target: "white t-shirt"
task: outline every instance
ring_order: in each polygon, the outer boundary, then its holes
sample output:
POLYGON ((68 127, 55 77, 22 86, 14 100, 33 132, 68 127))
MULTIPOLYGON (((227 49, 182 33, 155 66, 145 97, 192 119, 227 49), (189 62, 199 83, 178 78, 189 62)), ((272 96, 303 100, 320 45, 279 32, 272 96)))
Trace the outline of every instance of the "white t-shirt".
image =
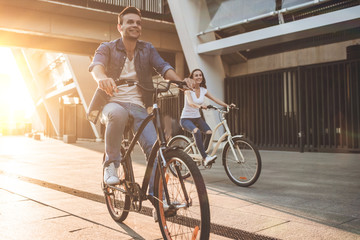
MULTIPOLYGON (((129 102, 137 104, 144 107, 143 100, 142 102, 141 94, 138 87, 135 85, 131 86, 123 85, 117 87, 118 91, 118 93, 114 92, 112 98, 111 96, 111 101, 124 102, 129 102)), ((127 57, 126 59, 123 69, 120 75, 120 79, 122 79, 138 81, 137 75, 135 70, 134 59, 134 57, 131 62, 127 57)))
MULTIPOLYGON (((181 118, 197 118, 201 117, 200 113, 198 108, 191 107, 188 102, 188 96, 189 95, 185 94, 185 98, 184 107, 182 111, 181 118)), ((205 100, 205 96, 207 92, 207 89, 202 87, 200 87, 200 95, 201 96, 197 97, 195 91, 189 90, 190 94, 194 103, 197 104, 201 105, 203 104, 205 100)))

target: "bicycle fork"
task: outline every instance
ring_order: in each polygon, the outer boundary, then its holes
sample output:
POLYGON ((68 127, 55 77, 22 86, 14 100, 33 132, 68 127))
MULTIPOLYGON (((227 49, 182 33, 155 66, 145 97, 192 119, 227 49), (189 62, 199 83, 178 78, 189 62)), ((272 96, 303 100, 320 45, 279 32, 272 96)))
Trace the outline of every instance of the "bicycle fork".
MULTIPOLYGON (((174 209, 175 208, 171 203, 167 185, 168 181, 168 177, 165 175, 165 171, 164 170, 167 164, 167 163, 163 154, 163 150, 167 149, 165 147, 163 148, 159 148, 158 157, 158 165, 160 172, 162 180, 163 190, 165 197, 166 201, 169 205, 169 209, 173 208, 174 209)), ((182 208, 183 207, 187 207, 190 205, 189 202, 189 197, 185 187, 184 179, 181 176, 180 168, 179 164, 174 164, 174 166, 175 170, 180 182, 182 191, 183 191, 185 200, 186 200, 186 204, 177 206, 176 209, 182 208)), ((164 202, 162 200, 158 199, 159 201, 164 202)))
MULTIPOLYGON (((165 174, 164 169, 166 165, 166 161, 164 156, 163 153, 163 147, 160 147, 158 153, 158 166, 161 176, 163 188, 163 190, 165 194, 165 198, 168 204, 169 202, 170 204, 170 199, 168 190, 167 185, 167 180, 165 174)), ((163 201, 163 199, 159 199, 159 201, 163 201)))
POLYGON ((228 142, 230 146, 231 150, 232 151, 234 156, 237 163, 244 163, 244 157, 241 150, 240 149, 238 145, 235 146, 235 149, 234 147, 234 143, 232 139, 229 139, 228 142), (236 153, 238 152, 241 158, 242 159, 239 159, 237 154, 236 153))
MULTIPOLYGON (((165 135, 163 129, 160 112, 158 107, 156 103, 154 104, 153 105, 153 111, 155 116, 155 120, 154 123, 156 128, 158 132, 158 141, 160 142, 160 146, 158 150, 157 158, 158 160, 158 164, 157 164, 159 169, 162 181, 163 189, 163 193, 164 191, 166 201, 169 205, 169 209, 175 209, 175 208, 171 203, 168 189, 167 184, 168 179, 166 175, 165 174, 164 170, 167 165, 166 158, 165 160, 164 154, 164 150, 166 150, 166 140, 165 135)), ((181 184, 182 192, 183 190, 187 207, 189 204, 189 199, 185 186, 183 179, 181 176, 180 170, 178 164, 175 164, 175 168, 181 184)), ((158 199, 158 201, 163 202, 164 199, 158 199)))
POLYGON ((233 142, 231 133, 226 121, 225 119, 223 123, 226 132, 225 133, 223 136, 225 137, 226 135, 228 138, 228 140, 227 140, 230 146, 232 152, 234 156, 237 163, 244 163, 244 157, 238 145, 237 144, 234 149, 234 143, 235 142, 233 142), (238 152, 241 158, 242 159, 239 159, 237 154, 235 153, 238 152))

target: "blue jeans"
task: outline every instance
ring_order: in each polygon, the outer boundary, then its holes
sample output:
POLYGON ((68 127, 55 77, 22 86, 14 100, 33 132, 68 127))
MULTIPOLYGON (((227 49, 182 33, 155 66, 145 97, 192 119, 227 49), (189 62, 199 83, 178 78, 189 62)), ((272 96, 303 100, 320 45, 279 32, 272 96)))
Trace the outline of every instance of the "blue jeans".
MULTIPOLYGON (((145 108, 133 103, 111 102, 106 104, 102 111, 102 122, 104 122, 106 126, 105 135, 105 164, 114 162, 116 168, 118 168, 122 159, 120 151, 124 131, 131 115, 134 120, 133 128, 134 134, 138 130, 141 124, 148 114, 145 108)), ((153 122, 150 121, 143 131, 139 138, 138 142, 146 156, 146 160, 150 154, 152 148, 157 139, 157 134, 153 122)), ((154 175, 156 168, 156 161, 155 161, 149 185, 149 195, 153 190, 154 175)))
POLYGON ((205 158, 207 155, 204 149, 208 147, 208 146, 211 134, 207 134, 205 133, 210 130, 211 130, 209 126, 205 121, 203 118, 184 118, 180 119, 180 124, 184 129, 185 130, 193 134, 195 139, 196 144, 202 157, 205 158), (203 143, 202 136, 201 132, 206 134, 205 141, 205 146, 203 143), (201 131, 194 132, 195 127, 196 128, 197 128, 201 131))

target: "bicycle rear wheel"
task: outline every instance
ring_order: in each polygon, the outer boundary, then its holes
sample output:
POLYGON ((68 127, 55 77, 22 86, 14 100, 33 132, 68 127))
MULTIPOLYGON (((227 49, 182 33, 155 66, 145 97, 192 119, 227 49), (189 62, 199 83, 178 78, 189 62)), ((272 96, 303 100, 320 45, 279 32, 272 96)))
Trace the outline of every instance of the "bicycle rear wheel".
POLYGON ((262 166, 260 154, 258 150, 251 141, 242 137, 234 137, 232 138, 234 150, 233 150, 228 142, 223 149, 223 164, 227 175, 232 182, 239 186, 246 187, 250 186, 256 182, 260 175, 262 166))
MULTIPOLYGON (((170 140, 168 144, 169 147, 177 147, 182 150, 186 153, 190 155, 196 154, 195 153, 196 151, 194 146, 190 146, 191 144, 191 140, 186 137, 182 135, 178 135, 176 136, 175 136, 171 139, 170 140)), ((182 169, 181 168, 181 173, 184 178, 185 178, 191 175, 188 173, 186 168, 182 169)), ((174 175, 175 174, 176 174, 175 168, 174 170, 172 165, 171 167, 170 165, 170 169, 174 175)))
POLYGON ((159 199, 155 203, 159 225, 164 239, 209 239, 210 229, 210 212, 208 198, 206 188, 202 177, 199 170, 196 165, 189 156, 179 149, 173 149, 167 151, 164 155, 167 163, 164 169, 165 177, 170 199, 170 204, 166 203, 163 185, 163 180, 158 169, 155 180, 155 196, 159 199), (181 177, 179 165, 183 169, 187 169, 189 176, 185 178, 181 177), (172 174, 171 168, 176 170, 178 174, 172 174))
POLYGON ((123 221, 127 218, 130 208, 131 201, 129 196, 130 195, 126 194, 124 183, 124 180, 127 179, 127 175, 124 169, 122 164, 121 163, 118 171, 118 175, 120 180, 120 184, 118 185, 113 186, 109 186, 104 183, 104 192, 106 205, 109 212, 114 221, 118 222, 122 222, 123 221))
POLYGON ((170 139, 168 146, 173 147, 177 147, 179 148, 188 154, 195 154, 196 151, 194 146, 190 146, 191 142, 192 141, 188 138, 182 135, 177 135, 170 139))

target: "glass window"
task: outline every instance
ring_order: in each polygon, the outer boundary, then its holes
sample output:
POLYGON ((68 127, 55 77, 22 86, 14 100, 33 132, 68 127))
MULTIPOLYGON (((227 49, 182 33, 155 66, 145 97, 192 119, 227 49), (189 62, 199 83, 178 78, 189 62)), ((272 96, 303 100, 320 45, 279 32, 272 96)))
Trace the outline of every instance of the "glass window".
POLYGON ((302 4, 308 2, 314 2, 311 0, 283 0, 282 3, 282 8, 286 8, 302 4))
POLYGON ((276 0, 250 0, 252 1, 246 0, 207 0, 207 5, 209 12, 211 20, 208 29, 212 29, 244 20, 250 18, 275 11, 276 7, 276 0))

